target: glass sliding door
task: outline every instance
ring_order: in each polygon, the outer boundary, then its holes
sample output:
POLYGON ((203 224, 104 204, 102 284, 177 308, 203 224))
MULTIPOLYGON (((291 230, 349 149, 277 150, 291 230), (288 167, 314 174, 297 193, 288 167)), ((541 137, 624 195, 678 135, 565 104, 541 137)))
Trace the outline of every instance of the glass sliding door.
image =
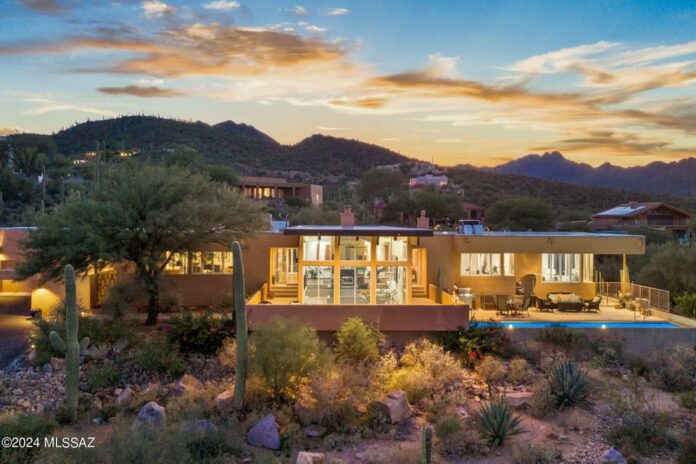
POLYGON ((334 287, 333 282, 333 266, 305 266, 303 272, 303 304, 333 304, 334 301, 333 292, 334 287))
POLYGON ((404 266, 378 266, 376 277, 376 304, 407 304, 407 268, 404 266))
POLYGON ((273 258, 273 265, 274 267, 272 272, 273 284, 280 285, 295 284, 299 281, 297 280, 298 264, 298 253, 296 248, 272 248, 273 258))
POLYGON ((370 268, 366 266, 342 266, 340 269, 340 304, 370 304, 370 268))

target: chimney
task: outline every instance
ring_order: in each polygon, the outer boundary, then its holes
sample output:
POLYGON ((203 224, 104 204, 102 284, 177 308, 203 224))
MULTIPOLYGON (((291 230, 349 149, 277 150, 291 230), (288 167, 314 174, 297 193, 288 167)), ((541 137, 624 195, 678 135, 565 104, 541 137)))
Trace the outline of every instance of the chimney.
POLYGON ((420 228, 427 229, 430 227, 430 219, 426 216, 426 212, 425 210, 421 210, 420 217, 417 218, 416 228, 420 228))
POLYGON ((352 211, 352 205, 344 205, 343 210, 341 214, 341 227, 350 227, 355 226, 355 219, 354 215, 352 211))

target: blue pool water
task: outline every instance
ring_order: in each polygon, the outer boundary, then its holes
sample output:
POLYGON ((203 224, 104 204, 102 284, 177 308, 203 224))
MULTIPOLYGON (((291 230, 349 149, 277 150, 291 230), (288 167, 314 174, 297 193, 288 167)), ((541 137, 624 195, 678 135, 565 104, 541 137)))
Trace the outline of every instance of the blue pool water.
POLYGON ((470 325, 489 326, 495 324, 499 324, 505 327, 520 328, 543 328, 554 327, 577 328, 668 328, 679 328, 678 325, 665 321, 655 322, 584 322, 543 322, 521 321, 485 322, 471 321, 470 325))

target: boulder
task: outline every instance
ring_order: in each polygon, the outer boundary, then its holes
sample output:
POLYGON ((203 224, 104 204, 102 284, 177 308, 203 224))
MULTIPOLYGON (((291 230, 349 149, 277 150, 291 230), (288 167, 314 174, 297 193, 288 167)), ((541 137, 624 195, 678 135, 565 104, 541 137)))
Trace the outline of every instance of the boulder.
POLYGON ((619 451, 612 447, 601 457, 601 462, 604 464, 625 464, 628 462, 623 455, 619 451))
POLYGON ((525 407, 529 402, 533 396, 532 392, 523 392, 507 392, 505 395, 506 401, 514 408, 518 408, 525 407))
POLYGON ((129 387, 124 388, 116 398, 116 403, 119 407, 124 408, 128 408, 133 402, 135 396, 134 391, 129 387))
POLYGON ((410 405, 409 405, 406 392, 397 389, 391 391, 382 399, 372 403, 372 407, 384 415, 393 424, 398 423, 408 418, 411 413, 410 405))
POLYGON ((233 390, 226 390, 219 394, 215 398, 215 403, 219 410, 225 410, 229 409, 233 406, 234 392, 233 390))
POLYGON ((195 377, 189 374, 186 374, 176 383, 175 390, 180 393, 185 393, 191 391, 201 391, 204 387, 203 383, 195 377))
POLYGON ((322 453, 318 453, 302 451, 298 453, 295 464, 323 464, 326 456, 322 453))
POLYGON ((268 414, 250 429, 247 434, 247 440, 250 445, 275 450, 280 449, 280 439, 275 418, 272 414, 268 414))
POLYGON ((65 366, 65 360, 66 359, 53 357, 50 362, 52 366, 54 371, 60 371, 64 370, 65 366))
POLYGON ((132 424, 131 429, 138 429, 144 426, 149 426, 158 428, 166 426, 166 409, 153 401, 150 401, 142 407, 138 413, 137 417, 132 424))
POLYGON ((42 372, 45 374, 52 374, 53 370, 53 365, 52 367, 51 363, 45 363, 42 367, 42 372))
POLYGON ((35 349, 32 349, 29 353, 27 357, 27 361, 32 364, 33 364, 36 359, 37 355, 37 353, 35 349))
POLYGON ((127 346, 129 342, 125 339, 118 339, 112 346, 112 350, 114 354, 118 354, 122 352, 127 346))

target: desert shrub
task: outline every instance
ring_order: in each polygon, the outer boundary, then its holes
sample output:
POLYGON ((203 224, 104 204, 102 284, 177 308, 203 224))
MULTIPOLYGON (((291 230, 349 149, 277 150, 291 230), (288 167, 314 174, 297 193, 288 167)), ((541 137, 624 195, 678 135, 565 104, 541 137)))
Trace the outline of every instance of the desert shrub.
POLYGON ((568 350, 583 347, 586 341, 586 337, 582 334, 573 331, 564 327, 549 327, 541 330, 538 336, 538 340, 543 343, 550 344, 568 350))
POLYGON ((696 409, 696 390, 690 389, 692 390, 688 390, 681 392, 679 392, 676 396, 678 403, 683 407, 691 410, 696 409))
POLYGON ((126 280, 117 282, 109 288, 108 292, 103 305, 103 310, 111 315, 113 319, 122 319, 128 313, 132 311, 137 300, 144 297, 145 293, 142 283, 136 280, 126 280))
POLYGON ((573 361, 566 360, 555 363, 551 368, 548 374, 549 383, 552 396, 555 397, 556 405, 560 408, 569 407, 585 403, 589 394, 590 384, 586 372, 573 361))
POLYGON ((224 340, 220 349, 217 355, 219 361, 222 366, 233 370, 236 366, 236 340, 230 337, 224 340))
POLYGON ((591 412, 581 409, 576 408, 567 410, 561 415, 559 423, 567 430, 582 432, 591 431, 595 426, 595 416, 593 416, 591 412))
POLYGON ((76 448, 49 448, 47 447, 42 449, 33 464, 66 464, 103 462, 104 461, 98 448, 84 448, 80 447, 76 448))
POLYGON ((679 309, 679 313, 687 317, 696 318, 696 293, 686 292, 674 299, 679 309))
POLYGON ((112 418, 117 416, 119 412, 119 406, 115 402, 111 401, 105 401, 103 405, 99 412, 99 416, 101 417, 104 422, 108 422, 112 418))
POLYGON ((539 418, 543 418, 548 416, 556 410, 556 401, 555 397, 552 393, 550 384, 546 378, 542 378, 535 383, 532 388, 532 395, 528 404, 528 412, 533 416, 539 418))
POLYGON ((623 364, 623 341, 615 337, 599 337, 592 341, 591 346, 594 356, 592 360, 597 367, 610 368, 618 367, 623 364))
POLYGON ((675 449, 677 445, 677 441, 668 427, 673 418, 657 408, 653 398, 648 396, 642 383, 636 377, 630 377, 627 386, 627 390, 622 392, 611 391, 607 398, 613 416, 622 420, 613 424, 606 432, 606 438, 618 449, 626 455, 634 455, 651 456, 661 451, 675 449))
POLYGON ((507 437, 523 433, 523 430, 520 425, 521 421, 520 417, 513 414, 512 406, 502 401, 496 400, 492 400, 491 402, 482 404, 481 409, 474 414, 474 420, 482 439, 486 441, 491 447, 495 447, 503 445, 507 437))
POLYGON ((458 432, 462 428, 461 419, 456 415, 452 414, 448 414, 439 419, 435 425, 435 429, 434 429, 436 437, 441 440, 446 440, 450 438, 458 432))
POLYGON ((181 310, 183 306, 183 298, 179 292, 173 288, 167 286, 163 286, 160 290, 159 298, 160 310, 161 312, 170 313, 177 312, 181 310))
POLYGON ((381 391, 376 387, 367 367, 339 365, 324 375, 313 377, 307 384, 301 387, 297 398, 295 410, 302 423, 318 423, 324 427, 330 432, 348 432, 353 430, 367 419, 361 408, 381 395, 381 391))
POLYGON ((477 374, 489 387, 489 389, 493 386, 498 384, 503 381, 507 372, 506 366, 499 359, 492 357, 487 357, 475 366, 475 370, 477 374))
POLYGON ((473 363, 485 356, 490 355, 501 357, 506 357, 509 352, 509 336, 505 333, 502 324, 490 324, 482 325, 472 322, 468 329, 460 328, 456 331, 443 334, 439 336, 439 340, 447 350, 460 354, 465 361, 473 363))
POLYGON ((649 359, 650 369, 650 380, 658 387, 667 391, 673 392, 684 391, 693 387, 696 374, 696 350, 691 346, 683 344, 679 344, 670 347, 660 352, 653 353, 649 359))
POLYGON ((526 382, 530 379, 531 375, 530 368, 526 360, 519 358, 517 358, 510 361, 508 371, 508 377, 510 381, 514 384, 522 384, 526 382))
MULTIPOLYGON (((56 427, 56 423, 40 415, 23 415, 21 416, 14 416, 0 422, 0 437, 25 437, 38 438, 42 447, 44 437, 49 436, 56 427)), ((41 447, 21 447, 14 448, 2 446, 0 449, 0 464, 32 464, 41 447)))
POLYGON ((383 339, 382 334, 375 328, 359 317, 353 317, 346 320, 340 327, 336 333, 336 342, 335 349, 338 360, 354 363, 370 363, 376 361, 379 356, 379 346, 383 339))
POLYGON ((420 464, 420 447, 419 443, 398 443, 393 446, 373 446, 364 451, 364 462, 367 464, 391 464, 395 463, 404 464, 420 464))
POLYGON ((555 463, 559 453, 555 453, 545 447, 537 445, 533 443, 525 443, 517 445, 513 448, 512 457, 514 464, 550 464, 555 463))
POLYGON ((438 441, 433 445, 439 454, 450 457, 457 458, 459 463, 462 457, 477 454, 482 454, 486 452, 488 447, 478 434, 476 429, 466 424, 461 424, 460 427, 442 438, 438 437, 438 441))
POLYGON ((626 361, 626 368, 634 375, 644 377, 648 377, 650 373, 650 366, 647 360, 641 357, 629 357, 626 361))
POLYGON ((212 312, 208 311, 195 315, 188 311, 170 319, 171 329, 168 334, 168 338, 169 342, 177 345, 182 353, 199 353, 205 355, 212 355, 218 352, 226 338, 230 337, 233 333, 234 324, 230 318, 222 317, 216 317, 212 312))
POLYGON ((691 435, 687 435, 683 440, 679 449, 679 453, 677 457, 677 464, 693 464, 696 460, 696 437, 691 435))
POLYGON ((389 387, 405 390, 411 403, 418 403, 422 398, 434 395, 441 392, 453 390, 461 381, 463 371, 460 362, 452 355, 446 352, 443 347, 426 339, 421 339, 406 346, 400 360, 401 366, 393 372, 389 387))
POLYGON ((274 317, 267 323, 257 328, 250 337, 251 351, 252 355, 250 365, 252 372, 260 378, 264 383, 270 396, 276 401, 283 397, 295 397, 300 386, 306 383, 310 377, 326 371, 331 365, 330 354, 327 347, 318 337, 314 329, 300 322, 293 319, 274 317))
POLYGON ((187 435, 177 427, 172 426, 159 428, 146 427, 134 432, 125 423, 116 429, 112 437, 110 445, 114 463, 127 464, 141 464, 159 462, 182 464, 190 460, 187 446, 187 435))
POLYGON ((115 365, 105 365, 101 366, 93 366, 88 369, 85 374, 86 382, 90 389, 93 391, 99 390, 116 385, 120 379, 120 368, 115 365))
POLYGON ((152 340, 143 344, 135 355, 135 360, 139 367, 147 373, 169 375, 173 378, 183 374, 185 370, 185 361, 177 348, 161 340, 152 340))

